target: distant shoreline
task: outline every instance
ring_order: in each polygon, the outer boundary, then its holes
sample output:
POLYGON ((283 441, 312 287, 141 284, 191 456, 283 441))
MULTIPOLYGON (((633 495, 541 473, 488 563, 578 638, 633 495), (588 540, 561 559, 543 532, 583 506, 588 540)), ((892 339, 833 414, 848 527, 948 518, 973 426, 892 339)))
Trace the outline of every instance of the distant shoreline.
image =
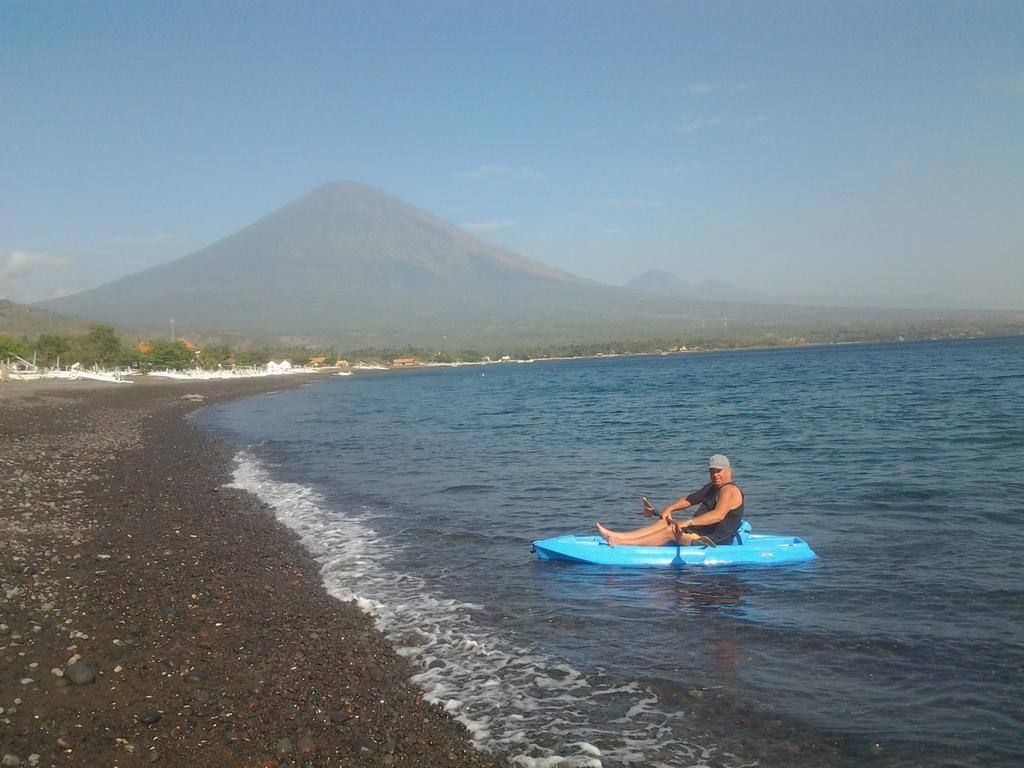
MULTIPOLYGON (((667 352, 646 352, 600 353, 585 355, 540 357, 525 359, 478 361, 464 361, 449 363, 424 362, 387 368, 386 371, 402 371, 460 367, 529 364, 586 360, 659 357, 676 357, 700 354, 716 354, 732 352, 779 351, 820 348, 873 345, 884 346, 895 346, 932 343, 962 343, 1019 339, 1024 337, 1024 332, 1019 334, 991 336, 939 337, 878 340, 857 340, 833 342, 810 342, 795 344, 761 345, 691 349, 667 352)), ((369 370, 364 373, 384 372, 375 370, 369 370)), ((352 373, 363 373, 354 369, 352 373)))
MULTIPOLYGON (((931 343, 992 341, 1023 338, 1023 332, 1016 334, 984 335, 912 338, 893 338, 878 340, 856 340, 825 342, 806 341, 801 343, 716 347, 698 347, 672 351, 602 352, 589 354, 540 356, 529 358, 513 358, 481 360, 459 360, 448 362, 418 361, 414 363, 367 368, 358 365, 344 366, 324 366, 316 368, 300 368, 291 372, 274 374, 270 376, 252 375, 229 376, 208 379, 183 376, 173 379, 147 373, 133 374, 127 379, 134 383, 196 384, 207 381, 246 381, 266 378, 283 383, 294 376, 308 376, 315 377, 340 373, 344 375, 459 367, 528 364, 577 360, 687 356, 697 354, 717 354, 731 352, 745 352, 873 345, 886 346, 931 343)), ((92 387, 107 388, 107 383, 101 381, 73 380, 58 378, 26 380, 12 374, 7 380, 0 377, 0 395, 4 390, 3 385, 8 383, 53 385, 57 383, 72 384, 80 389, 92 387)))

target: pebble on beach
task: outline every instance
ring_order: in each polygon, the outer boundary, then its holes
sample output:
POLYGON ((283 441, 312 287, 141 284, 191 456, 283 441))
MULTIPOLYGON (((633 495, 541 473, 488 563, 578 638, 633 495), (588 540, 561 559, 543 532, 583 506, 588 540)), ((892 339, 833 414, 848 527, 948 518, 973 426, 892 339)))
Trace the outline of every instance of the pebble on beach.
POLYGON ((69 681, 72 685, 80 686, 92 684, 96 681, 97 677, 96 671, 85 661, 80 660, 69 665, 64 672, 64 678, 69 681))
POLYGON ((81 382, 0 383, 0 475, 15 481, 0 484, 0 612, 0 724, 0 761, 5 766, 36 765, 127 766, 141 762, 192 768, 299 765, 498 768, 505 760, 473 749, 467 731, 435 707, 422 704, 422 693, 408 682, 409 668, 356 605, 333 600, 322 587, 316 562, 256 498, 227 488, 231 451, 198 431, 184 416, 200 405, 282 388, 282 381, 258 380, 189 384, 193 396, 183 400, 179 384, 140 381, 128 389, 81 382))

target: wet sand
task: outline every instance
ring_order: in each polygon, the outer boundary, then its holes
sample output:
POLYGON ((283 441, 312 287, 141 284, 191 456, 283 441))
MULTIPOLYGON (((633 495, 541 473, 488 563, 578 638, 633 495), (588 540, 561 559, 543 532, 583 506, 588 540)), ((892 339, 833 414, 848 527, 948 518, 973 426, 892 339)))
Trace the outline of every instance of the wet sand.
POLYGON ((465 729, 423 698, 408 681, 410 670, 361 610, 326 595, 313 560, 253 495, 223 487, 229 473, 230 450, 192 427, 184 415, 202 405, 302 384, 316 377, 298 375, 233 381, 183 382, 141 381, 131 385, 54 381, 0 383, 0 757, 3 765, 122 766, 152 763, 169 766, 499 766, 502 758, 473 750, 465 729))

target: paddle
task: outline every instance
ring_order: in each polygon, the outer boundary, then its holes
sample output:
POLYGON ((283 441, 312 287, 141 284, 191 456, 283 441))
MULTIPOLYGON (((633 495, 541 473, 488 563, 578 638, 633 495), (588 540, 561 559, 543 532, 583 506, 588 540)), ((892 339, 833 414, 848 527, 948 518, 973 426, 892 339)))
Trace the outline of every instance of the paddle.
POLYGON ((649 518, 654 516, 655 512, 654 508, 646 497, 643 496, 641 497, 644 509, 643 514, 645 518, 649 518))
MULTIPOLYGON (((649 518, 654 516, 656 512, 653 506, 645 496, 642 496, 642 501, 644 509, 643 513, 645 518, 649 518)), ((707 536, 701 536, 696 540, 700 543, 711 548, 716 548, 717 544, 714 540, 707 536)))

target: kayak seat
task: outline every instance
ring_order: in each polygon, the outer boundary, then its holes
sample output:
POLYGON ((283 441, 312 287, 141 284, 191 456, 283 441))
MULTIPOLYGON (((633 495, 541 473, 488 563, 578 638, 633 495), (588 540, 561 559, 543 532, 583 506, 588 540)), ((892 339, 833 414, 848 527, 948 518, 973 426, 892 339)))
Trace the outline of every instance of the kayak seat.
POLYGON ((724 542, 720 542, 718 546, 729 545, 743 545, 744 543, 743 535, 752 532, 752 527, 748 521, 744 520, 743 519, 737 532, 732 536, 730 540, 724 542))
POLYGON ((751 526, 744 521, 739 530, 734 533, 729 539, 718 542, 718 546, 743 545, 744 543, 743 535, 751 531, 751 526))

